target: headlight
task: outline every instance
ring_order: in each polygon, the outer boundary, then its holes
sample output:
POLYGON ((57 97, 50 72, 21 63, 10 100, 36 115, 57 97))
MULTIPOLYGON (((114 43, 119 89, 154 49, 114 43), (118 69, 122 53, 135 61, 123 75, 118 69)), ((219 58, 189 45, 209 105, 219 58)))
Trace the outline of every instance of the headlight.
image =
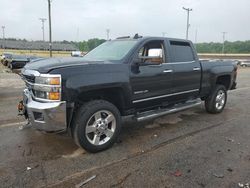
POLYGON ((52 85, 60 85, 61 79, 61 77, 39 77, 41 76, 37 77, 36 76, 35 83, 39 84, 52 85))
POLYGON ((56 75, 44 74, 39 75, 41 76, 36 76, 35 78, 35 82, 32 88, 33 93, 35 98, 39 100, 46 101, 57 101, 61 100, 61 75, 56 75))

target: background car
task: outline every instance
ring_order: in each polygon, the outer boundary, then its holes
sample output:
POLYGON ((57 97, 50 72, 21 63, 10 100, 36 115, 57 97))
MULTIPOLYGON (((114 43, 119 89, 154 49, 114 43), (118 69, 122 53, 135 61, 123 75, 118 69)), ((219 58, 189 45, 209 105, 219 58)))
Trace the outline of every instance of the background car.
POLYGON ((7 62, 7 64, 8 68, 13 69, 23 68, 26 64, 26 63, 30 61, 30 60, 27 56, 21 55, 12 55, 12 56, 11 60, 7 62))
POLYGON ((35 56, 18 55, 12 55, 12 60, 7 64, 8 68, 13 69, 18 69, 22 68, 28 63, 34 62, 45 59, 47 58, 35 56))
POLYGON ((82 52, 78 51, 72 51, 71 54, 72 57, 83 57, 83 56, 82 52))
POLYGON ((1 63, 6 66, 7 65, 10 60, 11 62, 12 55, 14 54, 6 52, 2 54, 1 57, 1 63))
POLYGON ((247 61, 243 61, 239 64, 243 67, 250 67, 250 60, 245 60, 247 61))

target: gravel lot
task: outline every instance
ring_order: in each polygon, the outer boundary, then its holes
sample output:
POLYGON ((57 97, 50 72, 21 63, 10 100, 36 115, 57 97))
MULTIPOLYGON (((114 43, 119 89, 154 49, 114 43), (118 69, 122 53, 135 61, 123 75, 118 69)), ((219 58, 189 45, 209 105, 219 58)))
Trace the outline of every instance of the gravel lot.
POLYGON ((97 154, 90 154, 77 147, 71 138, 64 134, 47 134, 30 128, 20 129, 19 127, 25 123, 23 118, 17 116, 16 106, 22 95, 23 82, 17 74, 9 73, 4 73, 3 68, 0 64, 0 168, 0 187, 73 187, 93 176, 93 179, 81 187, 212 187, 239 187, 239 183, 245 184, 250 182, 250 118, 249 114, 250 108, 250 68, 238 70, 238 89, 229 92, 227 105, 223 113, 216 115, 207 114, 202 106, 142 123, 128 122, 124 124, 120 139, 111 149, 97 154))

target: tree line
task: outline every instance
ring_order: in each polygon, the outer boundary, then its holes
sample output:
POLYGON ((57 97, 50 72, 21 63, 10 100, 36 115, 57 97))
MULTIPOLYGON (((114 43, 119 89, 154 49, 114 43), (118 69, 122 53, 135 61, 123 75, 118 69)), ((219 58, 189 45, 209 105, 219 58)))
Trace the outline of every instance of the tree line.
MULTIPOLYGON (((250 40, 246 41, 237 41, 233 42, 225 41, 224 48, 224 52, 227 53, 250 53, 250 40)), ((222 53, 223 44, 221 43, 209 42, 211 43, 199 43, 195 44, 196 48, 198 53, 222 53)), ((79 49, 79 50, 84 51, 86 52, 91 50, 101 44, 107 40, 103 39, 94 38, 86 41, 83 41, 75 43, 79 49)))
POLYGON ((94 39, 90 39, 86 41, 75 42, 75 44, 79 49, 81 51, 87 52, 93 49, 106 41, 107 40, 103 39, 93 38, 94 39))
MULTIPOLYGON (((225 41, 224 48, 224 52, 227 53, 250 53, 250 40, 246 41, 237 41, 233 42, 225 41)), ((223 44, 221 43, 217 43, 211 42, 209 43, 199 43, 195 44, 196 48, 198 53, 222 53, 223 44)))
MULTIPOLYGON (((224 50, 225 53, 250 53, 250 40, 246 40, 248 41, 237 41, 233 42, 225 41, 224 50)), ((107 40, 104 39, 94 38, 92 39, 91 39, 84 41, 77 42, 64 40, 65 41, 60 41, 60 43, 67 44, 72 44, 74 45, 81 51, 87 52, 93 49, 101 44, 107 40)), ((222 53, 223 44, 222 43, 210 42, 208 43, 199 43, 195 44, 196 49, 198 53, 222 53)), ((25 39, 20 39, 10 38, 6 38, 6 40, 23 41, 28 41, 25 39)))

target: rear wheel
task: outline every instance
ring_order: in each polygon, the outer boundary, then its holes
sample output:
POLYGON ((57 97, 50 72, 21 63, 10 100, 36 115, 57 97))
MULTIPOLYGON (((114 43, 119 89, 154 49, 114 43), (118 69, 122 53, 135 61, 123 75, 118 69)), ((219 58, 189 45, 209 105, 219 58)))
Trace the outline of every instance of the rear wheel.
POLYGON ((209 97, 205 100, 205 107, 207 112, 215 114, 217 113, 221 113, 223 110, 226 104, 227 100, 227 91, 225 87, 226 86, 220 85, 216 85, 209 97))
POLYGON ((116 140, 119 134, 121 127, 121 119, 120 114, 117 108, 112 104, 106 101, 102 100, 94 100, 96 101, 91 101, 85 104, 79 108, 74 118, 72 126, 72 131, 75 143, 86 150, 90 152, 98 152, 106 149, 112 146, 116 140))

